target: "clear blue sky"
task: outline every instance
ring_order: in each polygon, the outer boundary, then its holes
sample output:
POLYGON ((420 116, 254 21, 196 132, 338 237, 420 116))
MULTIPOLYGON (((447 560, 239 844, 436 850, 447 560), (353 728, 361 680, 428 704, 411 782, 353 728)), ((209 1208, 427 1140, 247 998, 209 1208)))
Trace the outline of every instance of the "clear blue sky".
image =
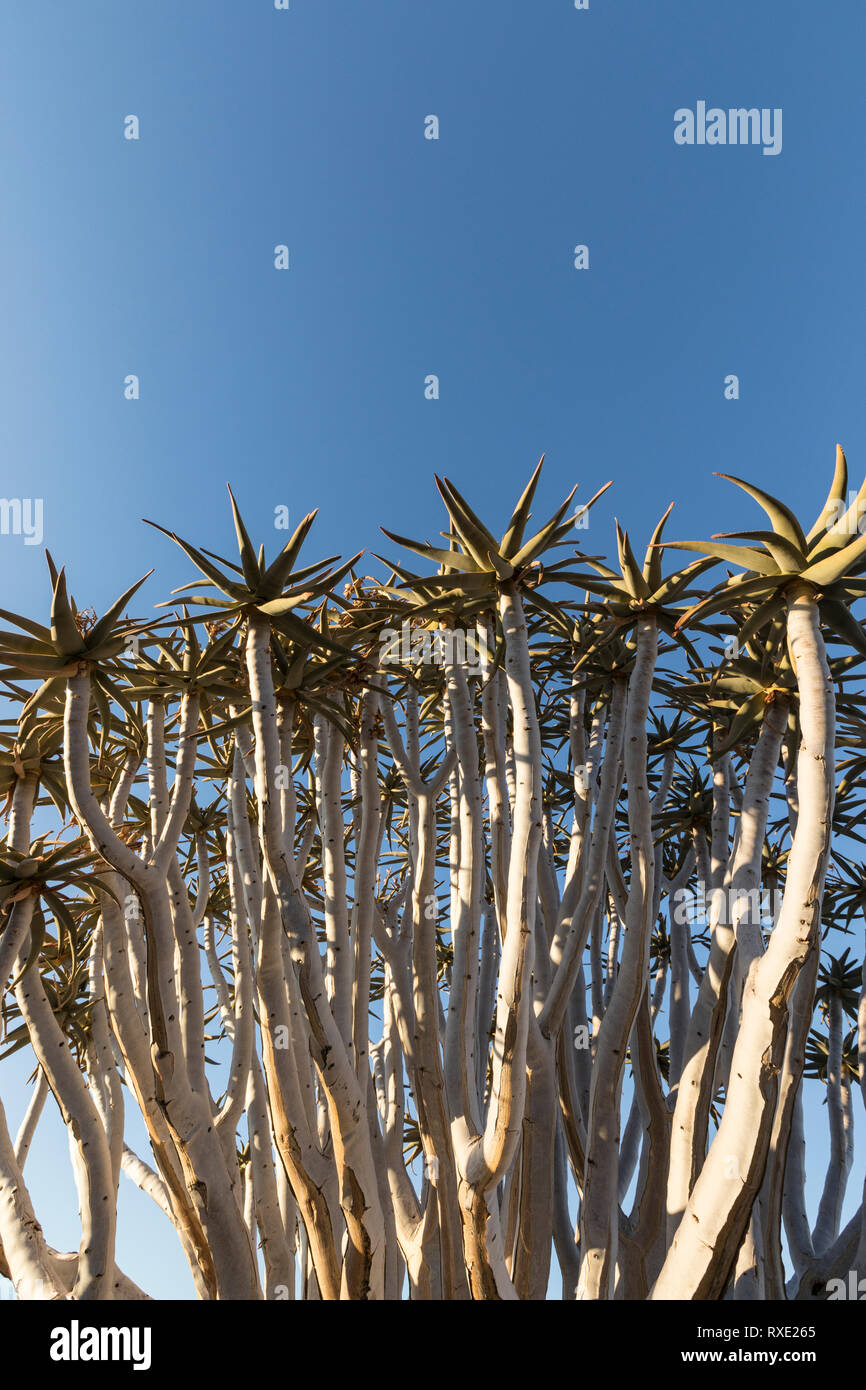
MULTIPOLYGON (((445 471, 497 521, 543 450, 549 457, 544 506, 580 484, 579 500, 612 477, 616 484, 592 518, 593 549, 609 547, 614 513, 640 541, 671 499, 678 501, 670 535, 693 536, 755 524, 751 511, 713 469, 748 475, 811 515, 823 501, 837 439, 846 446, 856 485, 866 468, 863 251, 866 9, 854 0, 827 5, 733 0, 719 7, 680 0, 593 0, 585 13, 568 0, 295 1, 282 13, 268 0, 46 1, 6 8, 0 21, 0 251, 4 353, 0 381, 0 494, 44 499, 44 541, 67 567, 76 599, 98 607, 155 564, 141 608, 189 575, 168 544, 139 522, 146 515, 220 551, 230 541, 224 482, 232 479, 252 529, 274 546, 273 507, 285 503, 295 518, 320 505, 317 553, 380 548, 379 523, 408 534, 434 533, 441 524, 431 474, 445 471), (676 146, 673 112, 703 100, 710 106, 783 108, 783 151, 676 146), (291 270, 274 270, 274 245, 290 246, 291 270), (589 245, 590 269, 573 269, 575 244, 589 245), (139 375, 141 399, 124 400, 124 377, 139 375), (440 400, 424 400, 424 378, 439 375, 440 400), (124 117, 139 117, 140 140, 123 139, 124 117), (424 118, 439 116, 440 140, 424 140, 424 118), (724 378, 739 376, 740 400, 724 400, 724 378)), ((119 1259, 153 1291, 185 1293, 184 1263, 162 1219, 125 1180, 119 1259)), ((40 547, 0 537, 0 604, 37 617, 47 610, 47 577, 40 547)), ((74 1247, 64 1149, 53 1172, 34 1158, 30 1179, 50 1239, 74 1247)), ((12 1123, 24 1099, 4 1082, 12 1123)))

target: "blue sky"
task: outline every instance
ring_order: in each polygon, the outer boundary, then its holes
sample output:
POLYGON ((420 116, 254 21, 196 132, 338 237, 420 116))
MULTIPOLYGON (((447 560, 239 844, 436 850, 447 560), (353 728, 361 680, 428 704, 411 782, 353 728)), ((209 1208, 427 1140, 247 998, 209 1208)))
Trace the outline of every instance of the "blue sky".
MULTIPOLYGON (((0 25, 2 368, 0 372, 0 494, 44 500, 44 542, 67 568, 75 598, 98 608, 153 565, 158 571, 139 596, 142 610, 190 575, 171 545, 139 522, 145 515, 219 551, 230 543, 225 481, 232 480, 252 530, 274 547, 273 508, 322 509, 308 555, 382 548, 377 526, 432 536, 442 525, 431 474, 446 472, 497 524, 542 451, 549 461, 541 507, 550 509, 579 481, 578 501, 612 477, 615 484, 593 515, 591 550, 610 548, 614 514, 640 543, 669 501, 678 499, 669 535, 695 537, 756 524, 749 503, 712 471, 738 472, 782 495, 811 520, 825 497, 837 438, 846 447, 855 487, 866 468, 863 242, 864 6, 849 0, 827 6, 736 0, 715 7, 682 0, 592 0, 584 13, 569 0, 295 1, 282 13, 268 0, 155 0, 135 6, 111 0, 6 7, 0 25), (783 109, 783 152, 773 159, 753 147, 677 147, 673 112, 697 104, 783 109), (274 270, 274 245, 290 246, 290 270, 274 270), (574 270, 574 245, 589 245, 590 269, 574 270), (122 138, 126 115, 139 116, 140 140, 122 138), (140 377, 140 400, 124 399, 124 377, 140 377), (440 117, 439 141, 423 138, 427 115, 440 117), (740 399, 724 399, 725 376, 739 376, 740 399), (424 399, 427 374, 440 377, 440 399, 424 399)), ((149 1261, 176 1293, 189 1287, 170 1231, 125 1180, 120 1259, 147 1284, 149 1261)), ((47 610, 48 587, 41 547, 0 536, 0 605, 37 617, 47 610)), ((53 1171, 33 1163, 33 1189, 50 1238, 70 1244, 64 1149, 53 1171)), ((24 1098, 6 1093, 13 1123, 24 1098)))

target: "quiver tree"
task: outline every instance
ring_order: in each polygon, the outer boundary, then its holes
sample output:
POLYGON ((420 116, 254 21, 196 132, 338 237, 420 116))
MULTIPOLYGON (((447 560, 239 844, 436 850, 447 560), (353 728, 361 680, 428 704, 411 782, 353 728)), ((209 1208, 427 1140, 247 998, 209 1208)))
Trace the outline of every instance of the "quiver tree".
POLYGON ((8 811, 0 861, 3 1056, 26 1051, 33 1062, 33 1096, 14 1139, 0 1111, 0 1266, 22 1297, 145 1298, 116 1260, 118 1183, 135 1181, 175 1231, 200 1299, 451 1299, 821 1297, 839 1270, 864 1270, 862 1207, 845 1222, 853 1111, 866 1051, 861 961, 822 939, 849 932, 866 899, 857 783, 863 767, 862 628, 851 609, 866 587, 866 543, 857 526, 866 485, 847 509, 847 466, 840 450, 831 495, 808 535, 788 508, 751 484, 739 484, 767 513, 771 529, 694 542, 663 542, 668 508, 638 565, 626 532, 616 525, 616 563, 577 550, 590 504, 571 515, 572 493, 541 526, 531 522, 540 463, 498 537, 449 480, 436 479, 445 514, 440 544, 385 532, 402 553, 375 576, 338 557, 300 562, 315 516, 310 514, 271 561, 253 543, 231 496, 238 558, 229 560, 167 532, 198 572, 148 619, 125 616, 142 579, 101 618, 76 606, 49 556, 53 608, 48 626, 4 611, 0 645, 7 716, 0 730, 0 782, 8 811), (79 1251, 59 1252, 46 1243, 24 1175, 43 1113, 54 1105, 69 1134, 82 1229, 79 1251), (803 1174, 816 1123, 827 1125, 832 1156, 817 1211, 808 1211, 803 1174), (150 1153, 134 1152, 125 1120, 132 1106, 142 1114, 150 1153), (665 546, 698 553, 683 569, 664 574, 665 546), (738 570, 708 589, 708 572, 720 562, 738 570))

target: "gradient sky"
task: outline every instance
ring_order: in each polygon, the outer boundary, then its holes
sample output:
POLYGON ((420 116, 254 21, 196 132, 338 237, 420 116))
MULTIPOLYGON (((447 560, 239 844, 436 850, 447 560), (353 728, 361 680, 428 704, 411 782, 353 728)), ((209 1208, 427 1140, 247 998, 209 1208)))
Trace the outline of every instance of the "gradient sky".
MULTIPOLYGON (((274 548, 273 507, 287 504, 294 519, 320 506, 308 556, 381 547, 377 526, 432 537, 442 523, 431 474, 446 472, 497 525, 543 450, 549 463, 538 511, 551 509, 579 481, 578 501, 616 480, 592 518, 592 550, 609 549, 616 514, 639 545, 670 500, 678 500, 668 534, 683 537, 757 525, 759 514, 712 470, 740 473, 782 495, 811 522, 826 495, 837 438, 846 447, 855 487, 866 468, 863 242, 866 8, 853 0, 826 5, 730 0, 722 7, 681 0, 591 0, 588 12, 565 0, 376 0, 293 0, 285 13, 266 0, 46 1, 6 8, 0 20, 0 312, 4 349, 0 385, 0 494, 44 500, 44 542, 67 568, 76 601, 101 607, 153 565, 158 570, 137 599, 142 612, 190 574, 169 543, 140 523, 146 515, 219 552, 232 543, 224 483, 231 479, 253 533, 274 548), (677 147, 673 138, 675 109, 707 106, 783 108, 783 152, 773 159, 752 147, 677 147), (290 246, 291 269, 274 270, 274 245, 290 246), (573 247, 589 245, 590 269, 574 270, 573 247), (124 377, 139 375, 141 399, 124 400, 124 377), (424 399, 425 376, 440 376, 440 400, 424 399), (123 139, 124 117, 139 117, 140 140, 123 139), (728 373, 740 377, 740 400, 723 398, 728 373), (440 117, 440 140, 423 138, 427 115, 440 117)), ((189 1296, 185 1263, 166 1220, 123 1178, 118 1261, 154 1294, 189 1296)), ((75 1200, 60 1125, 44 1120, 60 1151, 33 1153, 27 1169, 40 1218, 55 1245, 77 1247, 75 1200)), ((41 618, 50 597, 41 547, 0 536, 0 605, 41 618)), ((25 1063, 3 1069, 10 1126, 21 1116, 25 1063)), ((827 1128, 819 1097, 809 1123, 827 1128)), ((849 1191, 862 1184, 862 1154, 849 1191)))

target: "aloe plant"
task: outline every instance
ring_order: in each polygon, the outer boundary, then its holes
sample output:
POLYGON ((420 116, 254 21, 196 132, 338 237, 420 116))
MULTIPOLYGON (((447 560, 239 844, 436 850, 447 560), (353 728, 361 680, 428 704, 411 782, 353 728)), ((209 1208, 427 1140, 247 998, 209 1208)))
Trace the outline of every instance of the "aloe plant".
POLYGON ((761 486, 731 479, 769 518, 764 530, 668 542, 669 506, 637 559, 627 527, 615 523, 611 561, 576 544, 600 532, 595 491, 575 527, 573 494, 533 519, 545 479, 541 462, 501 521, 488 486, 482 515, 450 479, 436 478, 437 508, 406 535, 382 528, 395 555, 301 560, 317 514, 308 514, 276 556, 254 544, 230 488, 233 558, 149 524, 181 549, 198 574, 142 617, 127 615, 142 579, 100 617, 76 605, 50 556, 51 619, 1 613, 0 786, 8 821, 0 853, 0 970, 5 1000, 0 1058, 30 1056, 34 1096, 15 1140, 0 1108, 0 1262, 21 1296, 142 1299, 133 1271, 117 1268, 118 1184, 135 1181, 176 1234, 198 1299, 534 1301, 560 1292, 580 1301, 812 1297, 841 1262, 865 1275, 862 1215, 843 1225, 856 1087, 865 1084, 866 1010, 856 922, 866 902, 862 864, 863 628, 853 609, 866 591, 866 539, 858 528, 866 484, 847 508, 848 467, 840 449, 828 500, 811 528, 761 486), (55 1251, 39 1225, 24 1171, 54 1100, 69 1134, 81 1216, 79 1249, 55 1251), (815 1211, 806 1198, 805 1171, 815 1141, 808 1096, 825 1099, 832 1157, 815 1211), (131 1111, 141 1114, 149 1153, 131 1142, 131 1111), (667 548, 697 556, 668 573, 667 548))

